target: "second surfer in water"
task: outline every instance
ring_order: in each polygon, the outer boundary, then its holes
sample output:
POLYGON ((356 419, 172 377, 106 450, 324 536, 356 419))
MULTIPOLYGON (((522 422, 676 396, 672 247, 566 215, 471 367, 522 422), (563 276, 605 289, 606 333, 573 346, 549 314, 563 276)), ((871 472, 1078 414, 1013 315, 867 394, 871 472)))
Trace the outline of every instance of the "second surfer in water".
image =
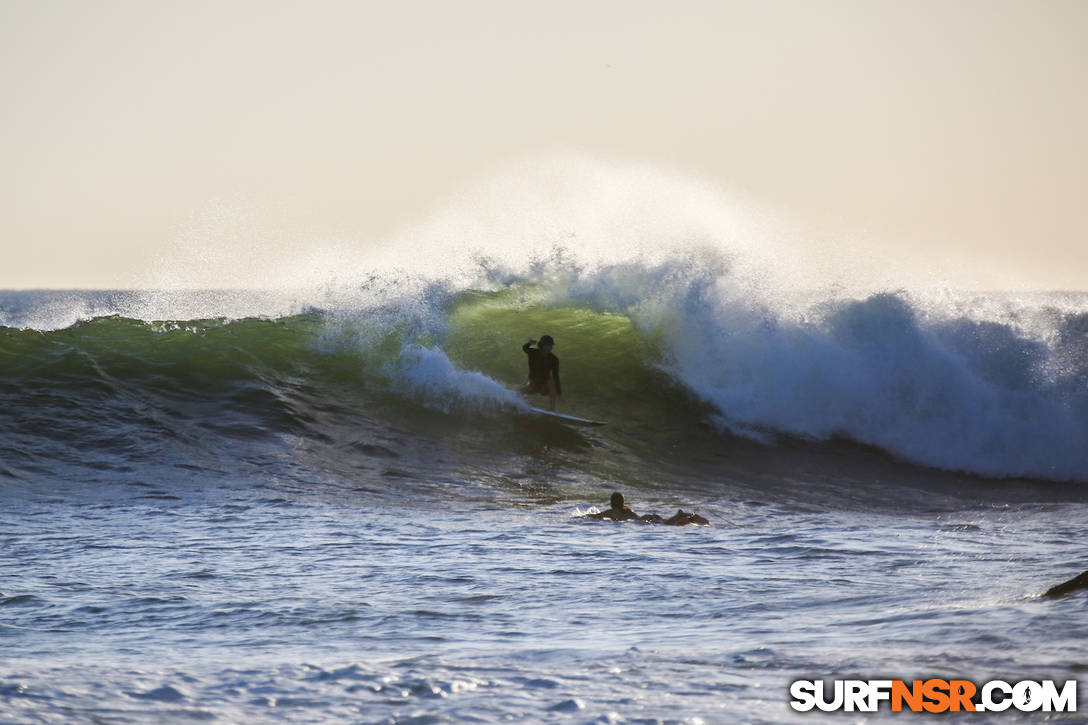
POLYGON ((523 351, 528 355, 529 377, 527 384, 519 391, 524 394, 540 394, 549 396, 550 411, 555 411, 557 398, 562 395, 559 374, 559 360, 552 352, 554 345, 554 339, 549 335, 543 335, 538 342, 531 339, 522 347, 523 351), (531 347, 535 342, 536 348, 531 347))
POLYGON ((666 519, 656 514, 638 515, 626 505, 622 493, 614 492, 610 498, 610 508, 598 513, 586 514, 580 518, 606 519, 616 521, 624 521, 633 520, 645 523, 658 523, 666 525, 680 526, 689 524, 708 525, 709 521, 702 516, 679 509, 675 515, 666 519))

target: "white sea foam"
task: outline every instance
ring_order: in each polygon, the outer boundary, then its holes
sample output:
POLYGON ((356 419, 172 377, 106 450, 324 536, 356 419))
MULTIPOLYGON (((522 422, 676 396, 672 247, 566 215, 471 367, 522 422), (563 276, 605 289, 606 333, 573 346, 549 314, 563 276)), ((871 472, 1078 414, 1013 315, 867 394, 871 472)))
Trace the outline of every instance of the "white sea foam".
POLYGON ((397 358, 387 365, 387 372, 405 392, 421 396, 426 405, 448 411, 468 408, 479 411, 504 407, 527 409, 528 405, 518 393, 493 379, 479 372, 458 369, 441 349, 412 344, 405 347, 397 358))

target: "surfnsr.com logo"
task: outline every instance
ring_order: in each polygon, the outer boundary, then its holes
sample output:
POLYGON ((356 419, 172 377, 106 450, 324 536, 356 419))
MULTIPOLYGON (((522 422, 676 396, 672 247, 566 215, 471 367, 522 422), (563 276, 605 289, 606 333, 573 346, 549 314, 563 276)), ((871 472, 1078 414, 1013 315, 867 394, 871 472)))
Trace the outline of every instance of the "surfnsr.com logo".
POLYGON ((1077 680, 1067 680, 1059 687, 1054 680, 1009 682, 994 679, 979 686, 967 680, 934 679, 906 681, 900 680, 796 680, 790 686, 791 706, 795 711, 805 712, 817 709, 823 711, 876 712, 886 703, 892 712, 905 711, 935 713, 954 711, 983 712, 1001 712, 1011 708, 1023 712, 1077 712, 1077 680))

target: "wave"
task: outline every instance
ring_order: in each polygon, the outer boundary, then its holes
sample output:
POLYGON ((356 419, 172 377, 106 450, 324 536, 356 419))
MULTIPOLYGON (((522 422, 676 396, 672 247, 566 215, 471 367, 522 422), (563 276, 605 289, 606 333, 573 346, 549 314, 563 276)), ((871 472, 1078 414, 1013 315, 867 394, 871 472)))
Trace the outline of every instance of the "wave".
MULTIPOLYGON (((484 449, 517 446, 524 432, 505 435, 503 425, 525 405, 511 389, 525 381, 524 340, 547 333, 557 338, 567 411, 614 422, 600 434, 636 468, 684 440, 713 454, 743 437, 771 447, 787 441, 853 441, 914 464, 981 475, 1084 482, 1088 475, 1088 293, 958 293, 911 279, 894 264, 873 264, 848 248, 785 239, 773 220, 703 184, 638 166, 620 167, 561 157, 518 167, 463 190, 444 212, 406 228, 380 246, 318 249, 302 243, 287 256, 267 255, 202 228, 141 292, 0 293, 0 377, 6 409, 18 412, 0 420, 9 451, 28 436, 82 435, 68 424, 78 418, 112 451, 130 441, 165 435, 181 440, 207 429, 252 438, 289 434, 322 441, 362 416, 390 425, 438 425, 428 415, 448 416, 452 431, 464 416, 479 417, 492 439, 472 443, 484 449), (216 291, 216 282, 249 284, 250 290, 216 291)), ((552 431, 529 434, 556 441, 552 431)))
MULTIPOLYGON (((568 410, 613 420, 605 435, 622 441, 634 459, 658 457, 663 436, 686 436, 707 422, 720 432, 703 446, 738 435, 772 446, 786 438, 820 441, 844 439, 875 447, 911 463, 993 477, 1026 477, 1062 481, 1088 481, 1088 336, 1088 313, 1083 295, 1043 295, 1031 302, 997 294, 928 302, 904 292, 853 297, 827 296, 805 301, 760 299, 731 277, 727 260, 703 253, 655 264, 606 265, 590 270, 555 259, 527 276, 461 292, 435 282, 377 298, 381 302, 267 318, 148 321, 100 316, 57 330, 3 328, 0 332, 0 382, 9 415, 4 440, 25 448, 29 435, 85 440, 100 453, 135 450, 158 435, 183 440, 197 430, 240 438, 298 435, 320 438, 354 413, 403 423, 418 411, 439 411, 457 425, 467 415, 506 420, 526 404, 512 389, 525 378, 521 341, 547 332, 558 339, 568 410)), ((96 310, 109 303, 105 296, 87 293, 96 310)), ((33 307, 32 293, 20 293, 24 307, 33 307)))

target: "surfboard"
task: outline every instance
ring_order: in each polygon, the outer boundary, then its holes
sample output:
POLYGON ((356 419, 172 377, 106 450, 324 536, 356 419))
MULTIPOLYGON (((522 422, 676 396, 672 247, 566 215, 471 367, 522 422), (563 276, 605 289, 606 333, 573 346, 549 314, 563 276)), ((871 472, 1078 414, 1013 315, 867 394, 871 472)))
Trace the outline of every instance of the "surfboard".
POLYGON ((602 426, 608 423, 605 421, 600 421, 583 418, 542 409, 530 406, 529 410, 536 414, 552 417, 571 424, 589 426, 602 426))

